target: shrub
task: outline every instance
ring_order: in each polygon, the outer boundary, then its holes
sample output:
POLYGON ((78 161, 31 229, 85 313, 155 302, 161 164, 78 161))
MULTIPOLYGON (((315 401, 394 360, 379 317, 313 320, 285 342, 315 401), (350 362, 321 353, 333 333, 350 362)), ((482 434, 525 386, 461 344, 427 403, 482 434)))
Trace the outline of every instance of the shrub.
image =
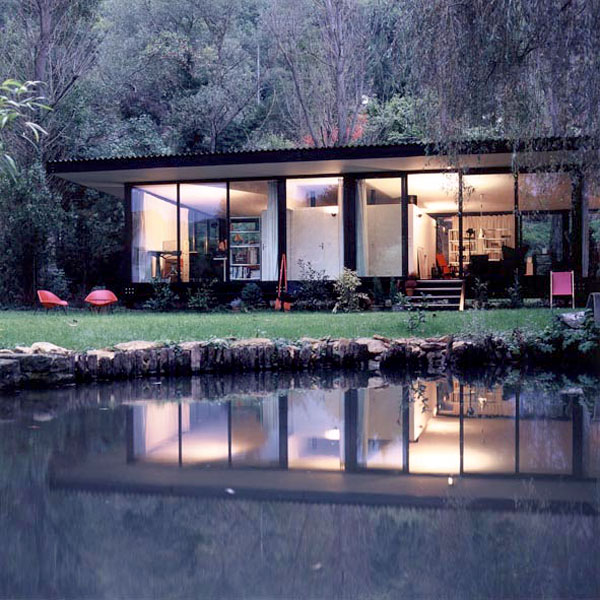
POLYGON ((343 273, 336 279, 334 286, 334 291, 337 299, 333 311, 336 312, 355 312, 361 309, 361 302, 368 303, 368 296, 357 291, 361 284, 361 282, 356 272, 344 267, 343 273))
POLYGON ((511 308, 519 308, 523 307, 523 292, 519 277, 517 269, 515 270, 513 284, 508 288, 508 292, 510 300, 510 304, 511 308))
POLYGON ((169 311, 174 309, 180 300, 179 296, 172 291, 170 284, 154 279, 152 283, 153 291, 152 297, 143 304, 143 309, 158 311, 169 311))
POLYGON ((195 310, 204 312, 212 310, 216 307, 217 301, 214 289, 217 282, 216 278, 208 280, 203 280, 200 284, 195 294, 191 296, 188 301, 188 308, 195 310))
POLYGON ((38 289, 45 289, 51 291, 63 299, 63 300, 69 296, 69 282, 63 269, 55 266, 50 266, 41 274, 38 283, 38 289))
POLYGON ((250 309, 256 309, 264 306, 265 303, 262 291, 259 285, 255 283, 247 283, 243 288, 241 294, 241 299, 246 307, 250 309))
POLYGON ((329 282, 324 270, 320 271, 315 269, 310 261, 304 261, 301 259, 297 261, 300 269, 300 277, 301 281, 296 296, 295 308, 302 310, 330 310, 334 307, 335 302, 332 296, 329 282))
POLYGON ((475 309, 483 309, 487 307, 488 299, 488 283, 476 277, 473 284, 473 289, 474 299, 473 304, 475 309))

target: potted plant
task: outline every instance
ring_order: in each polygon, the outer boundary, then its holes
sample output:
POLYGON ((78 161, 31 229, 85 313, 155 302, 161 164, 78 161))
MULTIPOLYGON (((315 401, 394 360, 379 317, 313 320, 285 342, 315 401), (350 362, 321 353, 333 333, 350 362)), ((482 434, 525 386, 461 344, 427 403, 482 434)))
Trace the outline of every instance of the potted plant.
POLYGON ((243 306, 244 306, 243 302, 240 298, 236 298, 230 302, 230 306, 233 312, 239 312, 241 311, 243 306))
POLYGON ((417 283, 418 275, 414 272, 410 272, 404 285, 406 295, 410 297, 413 296, 415 288, 417 287, 417 283))

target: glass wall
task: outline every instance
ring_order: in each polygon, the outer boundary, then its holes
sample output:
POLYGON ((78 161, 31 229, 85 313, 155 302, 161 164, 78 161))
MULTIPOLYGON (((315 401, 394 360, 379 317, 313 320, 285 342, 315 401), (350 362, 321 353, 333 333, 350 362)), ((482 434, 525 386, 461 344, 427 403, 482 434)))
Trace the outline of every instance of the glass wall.
POLYGON ((421 278, 457 276, 459 267, 458 210, 458 173, 423 173, 408 175, 409 213, 408 229, 409 233, 409 272, 415 272, 421 278))
POLYGON ((231 182, 230 188, 230 280, 277 280, 277 182, 253 181, 251 182, 231 182))
POLYGON ((401 178, 360 179, 357 183, 356 206, 356 227, 357 271, 360 276, 371 276, 375 277, 398 276, 402 274, 401 178))
POLYGON ((343 270, 343 238, 341 209, 342 197, 342 178, 320 178, 287 180, 286 185, 287 209, 287 250, 288 278, 293 281, 302 279, 301 264, 309 262, 316 271, 323 271, 328 278, 336 278, 343 270))
POLYGON ((519 198, 519 208, 521 215, 521 242, 526 258, 525 275, 548 275, 551 270, 564 269, 568 268, 569 258, 569 240, 571 225, 571 182, 569 174, 563 173, 521 173, 518 178, 519 198))
POLYGON ((178 258, 177 247, 177 187, 174 183, 167 185, 151 185, 133 188, 131 204, 132 216, 132 282, 137 283, 150 282, 154 279, 173 283, 177 281, 178 258))
POLYGON ((521 267, 522 259, 518 254, 516 246, 514 178, 512 174, 479 174, 463 176, 463 226, 464 268, 467 273, 485 280, 495 277, 504 277, 505 281, 510 281, 515 270, 521 267))
POLYGON ((277 280, 277 190, 275 181, 232 182, 229 186, 229 208, 227 183, 221 182, 196 184, 190 183, 140 186, 132 189, 132 283, 143 283, 157 280, 174 284, 180 279, 183 283, 215 279, 220 280, 277 280), (178 239, 177 204, 179 199, 179 244, 178 239))
POLYGON ((180 184, 180 222, 182 261, 181 268, 181 282, 197 282, 207 279, 225 280, 227 264, 227 195, 225 183, 212 183, 208 184, 180 184))

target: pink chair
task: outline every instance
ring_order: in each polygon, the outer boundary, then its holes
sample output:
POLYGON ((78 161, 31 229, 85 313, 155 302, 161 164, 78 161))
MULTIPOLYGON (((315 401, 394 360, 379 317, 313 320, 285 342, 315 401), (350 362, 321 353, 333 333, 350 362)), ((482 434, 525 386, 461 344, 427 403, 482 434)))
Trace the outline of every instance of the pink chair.
POLYGON ((117 302, 118 300, 116 296, 112 291, 104 289, 105 290, 97 290, 93 291, 86 297, 84 301, 90 305, 90 308, 94 307, 99 310, 103 307, 106 307, 117 302))
POLYGON ((66 310, 67 305, 68 307, 68 302, 60 299, 60 298, 51 292, 44 290, 38 290, 37 294, 39 302, 47 309, 57 308, 61 307, 66 310))
POLYGON ((550 276, 550 307, 553 308, 553 298, 556 296, 571 296, 572 308, 575 308, 574 271, 564 272, 555 272, 551 271, 550 276))

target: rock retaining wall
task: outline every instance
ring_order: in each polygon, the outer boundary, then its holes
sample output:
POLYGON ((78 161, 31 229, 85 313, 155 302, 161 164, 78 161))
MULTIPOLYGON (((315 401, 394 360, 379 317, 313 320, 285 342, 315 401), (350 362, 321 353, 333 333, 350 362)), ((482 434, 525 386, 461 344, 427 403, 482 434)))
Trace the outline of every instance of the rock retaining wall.
POLYGON ((451 337, 392 339, 375 336, 371 338, 341 339, 323 339, 303 338, 294 343, 260 338, 240 340, 213 340, 166 345, 150 342, 136 341, 119 344, 112 348, 78 353, 43 342, 10 350, 0 350, 0 389, 53 386, 82 382, 139 378, 156 376, 193 375, 204 373, 269 371, 288 371, 293 372, 335 368, 348 368, 376 372, 382 369, 406 369, 416 373, 431 375, 441 374, 450 370, 517 365, 522 357, 512 354, 504 340, 499 337, 489 337, 482 341, 456 340, 451 337))

